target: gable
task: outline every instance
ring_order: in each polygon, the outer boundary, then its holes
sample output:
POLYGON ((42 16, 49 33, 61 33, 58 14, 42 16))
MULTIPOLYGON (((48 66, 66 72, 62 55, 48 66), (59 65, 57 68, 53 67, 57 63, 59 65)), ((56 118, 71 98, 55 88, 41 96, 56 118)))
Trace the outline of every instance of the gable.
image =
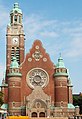
POLYGON ((54 65, 50 59, 49 55, 47 54, 49 53, 46 53, 45 49, 44 49, 40 40, 35 40, 33 44, 31 50, 30 48, 30 52, 26 54, 26 57, 24 61, 21 66, 22 68, 23 70, 23 68, 29 70, 31 70, 33 68, 38 68, 36 67, 40 68, 43 68, 45 70, 49 69, 48 70, 54 69, 54 65))

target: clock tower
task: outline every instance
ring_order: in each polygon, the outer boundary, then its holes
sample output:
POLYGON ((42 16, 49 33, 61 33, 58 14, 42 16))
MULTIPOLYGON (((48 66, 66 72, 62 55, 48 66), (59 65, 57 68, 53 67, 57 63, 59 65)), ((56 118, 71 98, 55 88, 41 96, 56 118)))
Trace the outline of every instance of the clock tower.
POLYGON ((15 3, 14 6, 15 7, 11 10, 10 15, 10 22, 8 26, 7 27, 7 28, 6 41, 7 39, 6 44, 6 54, 7 52, 6 59, 6 67, 8 73, 8 71, 13 57, 16 57, 19 64, 21 64, 23 62, 24 58, 24 36, 25 36, 24 34, 22 22, 22 12, 20 8, 19 7, 18 3, 15 3))

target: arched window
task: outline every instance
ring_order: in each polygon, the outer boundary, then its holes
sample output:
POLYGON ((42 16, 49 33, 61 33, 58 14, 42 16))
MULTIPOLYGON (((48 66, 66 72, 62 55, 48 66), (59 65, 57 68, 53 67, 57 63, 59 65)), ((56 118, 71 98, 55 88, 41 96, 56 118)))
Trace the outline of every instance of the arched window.
POLYGON ((21 23, 21 16, 19 16, 19 23, 21 23))
POLYGON ((14 47, 12 47, 11 52, 11 62, 12 60, 15 55, 14 54, 15 50, 14 47))
POLYGON ((11 23, 13 23, 13 16, 11 14, 11 23))
POLYGON ((40 112, 39 115, 39 117, 45 117, 45 113, 44 112, 40 112))
POLYGON ((20 64, 20 60, 19 62, 20 56, 20 51, 18 46, 16 49, 16 57, 19 64, 20 64))
POLYGON ((14 16, 14 21, 17 22, 17 15, 14 16))
POLYGON ((37 117, 37 113, 35 112, 33 112, 32 115, 32 117, 37 117))
POLYGON ((18 46, 15 50, 15 47, 12 47, 11 52, 11 60, 12 62, 12 58, 15 56, 17 60, 17 61, 20 65, 20 51, 18 46))

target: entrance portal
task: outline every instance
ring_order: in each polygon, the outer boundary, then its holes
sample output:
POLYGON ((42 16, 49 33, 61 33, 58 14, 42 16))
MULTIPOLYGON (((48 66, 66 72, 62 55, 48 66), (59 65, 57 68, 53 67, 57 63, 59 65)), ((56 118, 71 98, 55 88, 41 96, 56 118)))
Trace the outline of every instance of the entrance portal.
POLYGON ((27 95, 26 102, 27 102, 26 107, 26 115, 30 116, 31 117, 46 117, 50 115, 50 111, 48 107, 50 106, 51 99, 49 95, 48 97, 47 93, 46 95, 42 89, 42 87, 38 86, 36 86, 36 87, 28 97, 27 95))

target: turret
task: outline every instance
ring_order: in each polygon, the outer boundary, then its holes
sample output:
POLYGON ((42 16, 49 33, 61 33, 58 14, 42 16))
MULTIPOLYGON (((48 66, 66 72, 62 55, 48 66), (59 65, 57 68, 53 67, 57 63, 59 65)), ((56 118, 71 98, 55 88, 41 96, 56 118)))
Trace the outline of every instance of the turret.
POLYGON ((69 77, 68 82, 68 103, 72 104, 73 102, 72 89, 73 86, 69 77))
POLYGON ((67 69, 66 69, 64 64, 63 59, 60 54, 60 57, 59 57, 57 65, 56 65, 54 77, 55 77, 55 91, 56 89, 55 95, 56 101, 55 105, 59 107, 64 106, 62 107, 66 107, 68 103, 68 90, 67 86, 68 76, 67 69))
POLYGON ((22 25, 22 12, 20 8, 19 9, 19 4, 18 3, 14 3, 14 8, 11 10, 10 15, 10 24, 12 25, 16 25, 17 24, 22 25))
POLYGON ((14 115, 20 115, 21 113, 21 77, 22 75, 19 70, 19 65, 16 59, 16 57, 13 57, 10 67, 9 72, 7 76, 8 76, 8 98, 9 96, 8 103, 8 110, 11 115, 13 114, 14 115))

